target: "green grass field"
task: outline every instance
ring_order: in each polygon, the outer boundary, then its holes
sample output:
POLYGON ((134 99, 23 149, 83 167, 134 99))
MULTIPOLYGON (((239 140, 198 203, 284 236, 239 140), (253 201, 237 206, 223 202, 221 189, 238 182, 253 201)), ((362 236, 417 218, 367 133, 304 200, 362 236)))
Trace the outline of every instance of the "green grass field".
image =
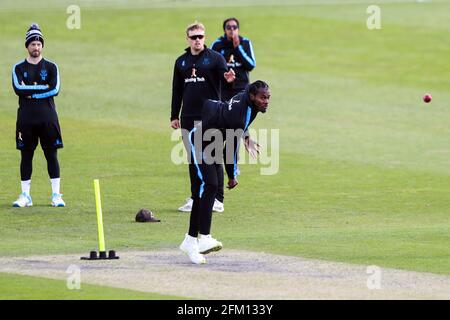
MULTIPOLYGON (((366 28, 366 7, 376 1, 290 1, 279 5, 266 1, 231 1, 227 7, 218 7, 213 1, 129 1, 129 5, 81 1, 81 30, 66 29, 66 1, 41 1, 39 6, 30 2, 5 0, 0 5, 0 31, 3 48, 0 63, 0 187, 0 256, 88 252, 96 247, 95 207, 92 180, 100 178, 107 247, 118 250, 154 250, 177 247, 188 227, 188 215, 175 211, 189 194, 187 167, 173 165, 169 156, 174 143, 170 138, 169 119, 173 63, 187 45, 184 38, 184 27, 197 18, 207 26, 208 45, 222 33, 221 22, 230 15, 241 19, 241 33, 252 40, 257 62, 251 78, 268 80, 273 91, 270 111, 255 121, 254 128, 280 129, 280 169, 278 175, 260 176, 260 165, 242 165, 239 187, 226 193, 225 214, 214 214, 212 233, 228 248, 255 250, 282 254, 443 274, 450 274, 450 38, 449 1, 416 2, 408 1, 382 2, 382 29, 370 31, 366 28), (58 64, 62 80, 61 93, 56 99, 65 147, 60 153, 62 188, 67 208, 50 208, 50 187, 41 149, 35 155, 32 189, 34 208, 14 209, 11 204, 20 192, 19 157, 14 141, 17 100, 11 87, 11 67, 26 55, 23 43, 26 29, 31 22, 39 22, 45 36, 44 56, 58 64), (151 209, 163 221, 159 224, 135 224, 134 215, 142 206, 151 209), (429 104, 422 103, 421 97, 429 91, 435 99, 429 104)), ((22 283, 0 273, 0 299, 16 297, 15 288, 22 283)), ((94 287, 84 298, 93 298, 96 292, 94 287)))
POLYGON ((168 296, 158 294, 154 294, 114 288, 84 284, 78 289, 68 290, 65 281, 47 279, 36 277, 14 275, 5 273, 0 273, 0 286, 1 290, 0 297, 3 300, 45 300, 49 299, 54 300, 87 300, 91 299, 100 300, 163 300, 168 299, 173 300, 180 299, 180 297, 168 296))

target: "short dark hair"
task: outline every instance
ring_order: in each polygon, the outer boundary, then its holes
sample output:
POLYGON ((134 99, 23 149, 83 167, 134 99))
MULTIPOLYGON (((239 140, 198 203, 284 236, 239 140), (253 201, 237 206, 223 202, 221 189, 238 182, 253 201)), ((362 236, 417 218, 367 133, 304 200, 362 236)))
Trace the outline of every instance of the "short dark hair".
POLYGON ((257 80, 249 85, 248 87, 248 91, 250 94, 255 95, 261 90, 265 90, 269 89, 269 85, 265 82, 261 80, 257 80))
POLYGON ((231 17, 232 18, 228 18, 224 20, 223 25, 223 30, 225 31, 226 24, 230 21, 235 21, 237 25, 238 29, 239 27, 239 22, 237 18, 231 17))

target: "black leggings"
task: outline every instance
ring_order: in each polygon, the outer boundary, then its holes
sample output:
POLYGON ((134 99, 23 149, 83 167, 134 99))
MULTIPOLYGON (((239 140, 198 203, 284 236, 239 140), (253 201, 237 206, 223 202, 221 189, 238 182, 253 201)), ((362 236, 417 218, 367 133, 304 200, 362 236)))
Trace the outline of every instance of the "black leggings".
MULTIPOLYGON (((191 186, 191 197, 193 200, 197 196, 194 185, 194 181, 197 177, 197 170, 192 160, 191 155, 191 149, 188 134, 194 127, 195 120, 195 118, 185 117, 181 117, 181 128, 185 130, 182 131, 183 135, 183 140, 188 156, 189 170, 191 186)), ((215 198, 223 203, 224 201, 224 170, 222 164, 217 164, 215 167, 217 171, 218 186, 215 198)))
POLYGON ((218 181, 219 181, 216 168, 217 164, 208 164, 204 163, 197 166, 202 175, 202 180, 197 175, 193 184, 194 195, 193 200, 193 204, 190 217, 190 222, 188 234, 193 237, 197 237, 199 233, 203 235, 208 235, 210 232, 212 221, 212 211, 218 188, 218 181))
POLYGON ((197 237, 199 233, 203 235, 210 234, 212 219, 212 213, 214 202, 221 183, 223 188, 223 168, 222 163, 218 162, 213 151, 211 155, 205 154, 204 150, 216 141, 214 140, 209 142, 203 141, 200 147, 198 142, 194 141, 194 130, 192 130, 189 138, 192 148, 191 153, 193 161, 192 167, 194 175, 191 176, 193 203, 190 217, 190 221, 188 234, 193 237, 197 237), (222 172, 218 170, 218 167, 222 168, 222 172))
MULTIPOLYGON (((20 166, 21 180, 24 181, 30 180, 32 175, 32 162, 34 154, 34 150, 21 150, 21 162, 20 166)), ((43 149, 45 157, 47 161, 47 165, 48 173, 51 179, 58 178, 60 177, 60 168, 59 163, 57 157, 57 149, 43 149)))

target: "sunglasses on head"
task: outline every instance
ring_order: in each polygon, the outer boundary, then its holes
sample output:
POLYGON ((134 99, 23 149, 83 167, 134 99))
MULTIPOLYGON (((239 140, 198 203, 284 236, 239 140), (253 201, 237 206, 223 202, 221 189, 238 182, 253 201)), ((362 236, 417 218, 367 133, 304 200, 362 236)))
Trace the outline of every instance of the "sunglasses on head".
POLYGON ((226 28, 226 30, 234 30, 238 29, 238 26, 236 25, 227 25, 226 28))
POLYGON ((193 35, 188 37, 192 40, 203 39, 204 37, 204 35, 193 35))

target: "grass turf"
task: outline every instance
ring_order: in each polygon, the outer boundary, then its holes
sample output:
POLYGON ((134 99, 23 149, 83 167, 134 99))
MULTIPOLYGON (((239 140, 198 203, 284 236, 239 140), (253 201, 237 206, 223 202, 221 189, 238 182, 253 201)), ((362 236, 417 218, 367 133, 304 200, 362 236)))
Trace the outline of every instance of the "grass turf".
POLYGON ((174 300, 181 299, 180 297, 170 296, 152 293, 148 293, 94 285, 81 284, 80 289, 75 289, 69 290, 66 285, 66 281, 55 280, 29 276, 16 275, 4 273, 0 273, 0 300, 89 300, 93 299, 98 300, 174 300))
POLYGON ((450 10, 448 1, 425 3, 404 2, 382 4, 382 29, 374 32, 365 28, 367 2, 341 5, 329 0, 318 6, 301 0, 295 5, 253 6, 251 1, 243 2, 244 6, 217 8, 199 0, 200 8, 169 6, 162 8, 131 1, 130 6, 82 7, 82 30, 65 29, 66 14, 63 5, 48 1, 39 9, 19 10, 21 1, 6 1, 0 13, 1 33, 4 47, 2 53, 0 87, 10 88, 10 67, 25 56, 23 41, 26 28, 32 20, 39 22, 46 38, 45 56, 59 64, 62 81, 61 93, 56 99, 65 147, 60 153, 63 192, 68 207, 55 209, 49 207, 50 188, 41 151, 36 153, 32 187, 34 208, 12 209, 11 203, 19 193, 19 154, 14 148, 14 130, 17 100, 11 89, 0 91, 0 186, 0 256, 86 252, 96 248, 95 210, 92 180, 99 177, 101 184, 107 247, 120 251, 136 249, 151 250, 178 246, 187 228, 188 216, 175 210, 189 194, 187 167, 172 165, 169 119, 171 81, 173 62, 186 46, 183 29, 196 18, 206 24, 209 45, 221 32, 221 21, 228 16, 237 16, 241 21, 243 34, 252 40, 258 64, 251 76, 269 81, 272 89, 271 111, 255 120, 254 128, 280 129, 280 172, 272 176, 259 176, 260 166, 243 165, 238 189, 226 193, 225 214, 214 214, 212 234, 223 241, 226 248, 250 249, 284 254, 445 274, 449 274, 450 132, 450 40, 447 36, 450 24, 444 13, 450 10), (140 207, 151 208, 163 221, 159 224, 136 224, 132 220, 140 207), (426 106, 420 99, 425 92, 432 92, 434 100, 426 106))

